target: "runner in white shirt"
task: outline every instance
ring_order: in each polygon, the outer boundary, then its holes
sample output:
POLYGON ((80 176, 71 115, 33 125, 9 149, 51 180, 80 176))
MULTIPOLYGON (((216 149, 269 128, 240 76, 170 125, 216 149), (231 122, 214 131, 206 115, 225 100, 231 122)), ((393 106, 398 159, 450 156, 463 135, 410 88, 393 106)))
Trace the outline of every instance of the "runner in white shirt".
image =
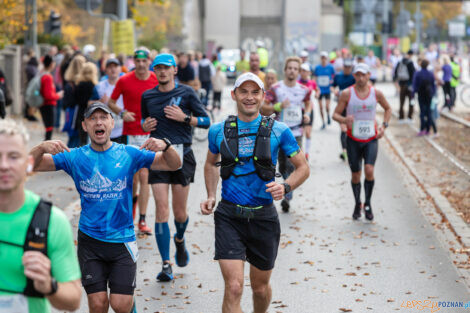
MULTIPOLYGON (((284 69, 284 79, 273 85, 271 89, 266 92, 265 101, 261 109, 262 114, 269 115, 273 113, 277 113, 277 119, 289 126, 300 147, 302 147, 302 143, 303 125, 308 123, 310 119, 311 105, 310 97, 311 90, 297 82, 297 78, 300 72, 301 59, 297 57, 290 57, 286 59, 284 69)), ((295 170, 293 164, 289 161, 287 156, 281 151, 279 151, 279 171, 285 180, 295 170)), ((289 201, 292 199, 292 193, 288 193, 282 201, 281 205, 284 212, 288 212, 290 207, 289 201)))

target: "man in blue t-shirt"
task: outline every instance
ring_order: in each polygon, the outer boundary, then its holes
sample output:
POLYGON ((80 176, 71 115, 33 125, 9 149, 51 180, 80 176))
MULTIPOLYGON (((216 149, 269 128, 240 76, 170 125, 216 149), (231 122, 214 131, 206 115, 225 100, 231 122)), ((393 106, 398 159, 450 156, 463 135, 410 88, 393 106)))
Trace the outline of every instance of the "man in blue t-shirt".
MULTIPOLYGON (((353 61, 349 59, 345 59, 343 66, 343 71, 338 74, 334 76, 332 87, 334 88, 335 97, 338 99, 342 91, 351 86, 355 84, 355 79, 353 75, 352 76, 352 71, 353 61)), ((342 149, 342 154, 341 152, 340 157, 343 161, 347 161, 346 141, 347 137, 347 126, 344 124, 340 124, 341 132, 340 138, 342 149)), ((342 113, 343 116, 346 117, 346 108, 342 113)))
POLYGON ((328 126, 331 122, 330 117, 329 111, 330 113, 329 107, 330 103, 331 93, 330 89, 333 81, 334 72, 334 67, 328 63, 328 54, 325 50, 321 54, 321 64, 316 66, 313 74, 316 78, 318 86, 320 90, 320 94, 317 94, 322 122, 322 130, 326 127, 324 115, 322 99, 324 99, 325 104, 326 108, 327 120, 328 126))
POLYGON ((176 249, 175 259, 178 266, 183 267, 189 263, 189 254, 185 244, 184 234, 189 221, 187 210, 187 202, 189 191, 189 184, 194 182, 196 163, 191 147, 192 139, 191 127, 209 128, 210 120, 201 102, 193 89, 186 85, 174 83, 177 70, 174 57, 170 54, 159 54, 154 60, 152 66, 160 85, 143 92, 141 100, 141 109, 143 121, 142 127, 145 132, 150 131, 150 136, 157 139, 167 138, 172 142, 179 153, 183 163, 182 167, 175 171, 150 171, 148 181, 153 191, 156 207, 155 237, 162 260, 162 270, 157 276, 157 281, 173 281, 173 274, 170 261, 170 232, 168 223, 169 217, 169 185, 171 185, 174 220, 176 231, 174 238, 176 249))
POLYGON ((70 151, 62 141, 46 141, 32 149, 36 171, 46 171, 63 170, 72 177, 81 199, 81 210, 78 235, 78 255, 82 276, 82 283, 87 293, 90 312, 107 312, 109 304, 116 312, 131 312, 136 278, 136 264, 138 253, 132 215, 132 184, 134 174, 143 167, 170 171, 181 167, 180 157, 167 138, 163 140, 150 138, 143 144, 140 150, 135 147, 111 142, 110 136, 114 123, 110 110, 105 104, 98 102, 87 107, 82 124, 92 143, 70 151), (108 285, 112 295, 108 298, 108 285))
POLYGON ((254 73, 245 73, 236 80, 232 94, 232 99, 237 102, 238 116, 231 116, 224 122, 213 125, 209 132, 209 149, 205 165, 205 180, 208 197, 201 205, 201 212, 206 215, 212 213, 215 206, 219 171, 218 167, 219 155, 222 155, 220 174, 222 178, 222 198, 214 214, 215 226, 215 258, 219 263, 227 288, 224 293, 223 306, 226 312, 241 312, 240 304, 244 278, 244 261, 251 263, 250 276, 255 312, 267 312, 271 299, 271 289, 269 281, 278 251, 280 236, 280 226, 277 212, 272 200, 281 200, 285 195, 305 181, 309 175, 309 168, 305 156, 288 126, 271 118, 260 116, 259 109, 264 100, 264 84, 254 73), (275 167, 280 149, 290 158, 295 169, 283 184, 275 182, 275 167))

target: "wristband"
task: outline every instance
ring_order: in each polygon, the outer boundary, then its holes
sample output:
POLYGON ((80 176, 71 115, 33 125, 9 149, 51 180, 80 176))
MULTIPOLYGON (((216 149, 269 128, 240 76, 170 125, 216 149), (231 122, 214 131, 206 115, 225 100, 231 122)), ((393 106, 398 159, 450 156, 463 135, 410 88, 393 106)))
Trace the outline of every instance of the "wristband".
POLYGON ((162 149, 162 152, 166 152, 172 144, 169 139, 165 138, 161 139, 166 143, 167 146, 166 147, 163 151, 162 149))
POLYGON ((273 107, 274 107, 274 111, 279 112, 281 112, 282 108, 282 104, 281 102, 277 102, 273 107))

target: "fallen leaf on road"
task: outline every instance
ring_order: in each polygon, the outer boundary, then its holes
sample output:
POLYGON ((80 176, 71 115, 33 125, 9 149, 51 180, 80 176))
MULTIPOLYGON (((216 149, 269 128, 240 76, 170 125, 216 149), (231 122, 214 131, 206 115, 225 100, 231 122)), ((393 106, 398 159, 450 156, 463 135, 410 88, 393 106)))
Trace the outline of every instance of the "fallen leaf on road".
POLYGON ((340 308, 339 310, 343 312, 352 312, 352 309, 340 308))

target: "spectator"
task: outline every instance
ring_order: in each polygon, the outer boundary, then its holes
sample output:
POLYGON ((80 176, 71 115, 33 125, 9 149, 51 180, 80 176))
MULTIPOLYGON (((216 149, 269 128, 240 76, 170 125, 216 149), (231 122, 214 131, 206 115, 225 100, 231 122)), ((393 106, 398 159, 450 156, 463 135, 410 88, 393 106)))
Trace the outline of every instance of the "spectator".
POLYGON ((428 135, 431 127, 432 127, 434 132, 434 136, 437 136, 437 128, 435 124, 434 120, 432 116, 431 105, 432 99, 435 94, 436 89, 435 86, 435 80, 433 72, 428 70, 429 62, 427 59, 423 59, 420 64, 421 70, 415 73, 413 80, 413 93, 418 93, 418 100, 420 108, 420 123, 421 121, 420 130, 418 136, 428 135))
POLYGON ((2 90, 0 88, 0 118, 3 119, 6 117, 6 111, 5 98, 2 90))
POLYGON ((199 62, 199 79, 201 83, 201 88, 205 90, 206 91, 206 95, 201 99, 204 106, 207 106, 208 102, 209 94, 212 88, 212 84, 211 79, 213 78, 211 77, 215 75, 215 69, 213 65, 210 61, 206 56, 207 55, 203 55, 203 57, 199 62))
POLYGON ((451 88, 452 68, 450 64, 450 60, 449 56, 445 55, 444 55, 442 59, 444 64, 442 68, 443 75, 442 78, 442 84, 444 95, 444 104, 442 108, 443 109, 447 107, 450 112, 451 109, 451 103, 453 99, 451 98, 453 97, 451 88))
POLYGON ((414 51, 410 50, 408 52, 397 65, 395 68, 393 78, 394 76, 394 81, 398 83, 399 89, 400 108, 399 111, 399 122, 403 122, 405 117, 404 116, 404 105, 407 97, 409 101, 408 116, 409 121, 411 121, 413 116, 414 102, 413 104, 412 89, 413 78, 415 71, 414 64, 412 60, 413 52, 414 51))
POLYGON ((74 96, 77 102, 78 107, 75 121, 75 128, 78 132, 79 136, 79 145, 81 146, 86 145, 88 140, 88 136, 86 132, 82 127, 82 122, 84 118, 84 114, 88 106, 88 102, 92 96, 94 88, 94 86, 98 84, 98 70, 96 65, 92 62, 86 62, 81 70, 77 81, 77 85, 74 92, 74 96))
POLYGON ((41 79, 41 83, 40 92, 44 100, 43 104, 40 108, 40 111, 45 128, 45 140, 50 140, 52 137, 57 101, 63 97, 63 91, 57 92, 54 84, 53 79, 52 73, 56 65, 53 59, 50 55, 46 55, 43 60, 44 70, 41 79))
POLYGON ((451 101, 450 106, 451 110, 454 108, 456 99, 456 88, 458 87, 460 79, 461 71, 460 65, 456 62, 454 56, 450 56, 450 65, 452 69, 452 75, 450 83, 451 89, 451 101))
POLYGON ((189 63, 189 58, 187 54, 183 53, 179 53, 178 56, 178 66, 177 77, 179 82, 186 85, 191 85, 191 82, 194 81, 195 77, 194 69, 192 67, 189 63))
MULTIPOLYGON (((38 73, 38 69, 39 63, 35 55, 34 49, 30 49, 28 53, 29 58, 25 67, 26 81, 26 85, 27 87, 29 83, 38 73)), ((34 116, 36 112, 36 108, 30 107, 27 102, 26 104, 25 102, 25 108, 24 115, 27 120, 32 121, 37 121, 36 117, 34 116)))
POLYGON ((75 124, 74 122, 77 118, 77 100, 75 97, 75 90, 81 69, 86 61, 85 57, 81 55, 76 55, 71 61, 69 66, 68 66, 64 76, 65 81, 64 94, 64 107, 66 111, 66 121, 63 130, 68 133, 69 139, 67 144, 69 148, 79 147, 79 142, 78 129, 75 129, 75 124))
POLYGON ((248 60, 246 60, 246 55, 245 50, 241 49, 240 52, 240 60, 237 61, 235 66, 236 68, 237 76, 249 71, 250 67, 248 60))
POLYGON ((212 83, 214 92, 213 95, 213 108, 220 110, 221 108, 221 96, 224 88, 227 82, 227 78, 225 73, 221 70, 221 66, 219 65, 218 65, 216 70, 216 74, 212 77, 212 83))

